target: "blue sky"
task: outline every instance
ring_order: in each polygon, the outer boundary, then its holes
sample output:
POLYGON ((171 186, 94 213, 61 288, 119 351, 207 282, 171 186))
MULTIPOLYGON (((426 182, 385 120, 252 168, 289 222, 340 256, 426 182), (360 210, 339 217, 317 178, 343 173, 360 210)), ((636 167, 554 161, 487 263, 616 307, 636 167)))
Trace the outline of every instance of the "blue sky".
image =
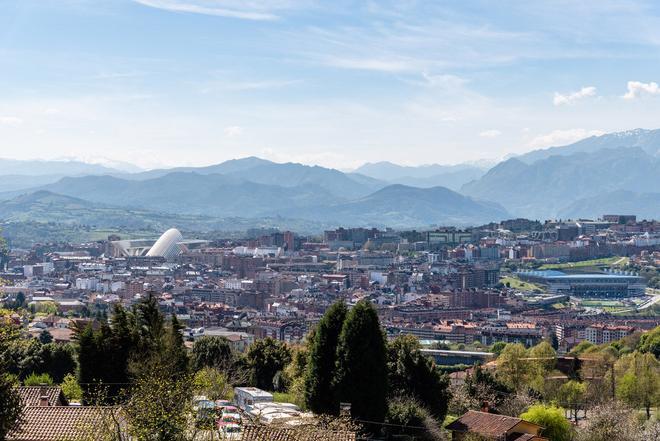
POLYGON ((348 169, 367 161, 388 160, 405 164, 442 163, 497 159, 537 148, 565 144, 590 135, 639 127, 660 128, 660 8, 650 1, 456 1, 178 0, 0 0, 0 157, 29 158, 77 158, 92 161, 128 161, 144 167, 209 164, 247 155, 348 169))

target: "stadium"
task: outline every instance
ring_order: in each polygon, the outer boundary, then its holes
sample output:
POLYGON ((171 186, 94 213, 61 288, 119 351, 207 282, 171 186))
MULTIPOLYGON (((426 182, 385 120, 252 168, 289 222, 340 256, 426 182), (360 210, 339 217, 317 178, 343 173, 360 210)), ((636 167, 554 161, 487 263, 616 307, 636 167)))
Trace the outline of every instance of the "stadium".
POLYGON ((577 297, 596 298, 615 298, 636 297, 645 295, 646 284, 645 279, 632 273, 606 273, 584 274, 567 274, 560 271, 548 270, 546 271, 521 271, 516 274, 518 278, 525 281, 547 285, 550 293, 560 295, 568 295, 577 297))

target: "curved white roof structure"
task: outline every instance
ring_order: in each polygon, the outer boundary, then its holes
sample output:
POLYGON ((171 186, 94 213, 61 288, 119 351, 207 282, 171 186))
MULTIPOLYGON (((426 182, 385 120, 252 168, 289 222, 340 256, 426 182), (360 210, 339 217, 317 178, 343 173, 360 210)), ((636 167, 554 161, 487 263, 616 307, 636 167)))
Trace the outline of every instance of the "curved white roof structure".
POLYGON ((166 231, 154 244, 145 256, 152 257, 164 257, 168 259, 176 257, 181 251, 179 244, 179 242, 183 241, 183 237, 177 228, 173 228, 166 231))

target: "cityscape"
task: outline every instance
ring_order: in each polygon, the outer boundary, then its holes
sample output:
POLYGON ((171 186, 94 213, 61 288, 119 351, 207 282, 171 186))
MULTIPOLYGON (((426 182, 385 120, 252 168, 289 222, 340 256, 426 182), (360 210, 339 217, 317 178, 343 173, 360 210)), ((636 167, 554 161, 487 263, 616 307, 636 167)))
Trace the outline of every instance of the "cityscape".
POLYGON ((510 2, 354 1, 112 0, 7 0, 0 21, 0 441, 660 441, 660 139, 657 47, 660 11, 653 2, 510 2))

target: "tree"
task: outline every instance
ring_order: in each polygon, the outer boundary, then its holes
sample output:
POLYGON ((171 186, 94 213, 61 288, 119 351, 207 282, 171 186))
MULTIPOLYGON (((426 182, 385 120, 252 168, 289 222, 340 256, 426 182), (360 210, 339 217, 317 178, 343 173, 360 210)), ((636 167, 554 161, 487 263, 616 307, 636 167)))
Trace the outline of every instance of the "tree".
POLYGON ((163 354, 166 358, 167 363, 170 369, 173 374, 187 374, 189 370, 189 359, 181 331, 183 327, 178 320, 176 315, 172 314, 170 323, 166 330, 165 335, 164 350, 163 354))
POLYGON ((586 384, 573 380, 571 380, 560 386, 558 393, 558 398, 561 405, 569 409, 575 422, 578 423, 578 413, 580 409, 584 408, 584 401, 587 389, 586 384))
POLYGON ((480 409, 486 406, 499 413, 502 412, 501 406, 504 404, 506 397, 511 397, 515 390, 500 381, 489 372, 477 365, 471 375, 468 375, 463 388, 470 402, 469 406, 464 410, 473 409, 480 409))
POLYGON ((304 347, 294 347, 292 350, 292 354, 291 361, 285 369, 283 373, 289 388, 287 391, 293 403, 304 409, 308 409, 305 399, 305 385, 308 361, 308 350, 304 347))
POLYGON ((48 373, 56 383, 61 383, 66 375, 75 373, 77 365, 75 358, 75 348, 70 344, 61 345, 60 344, 51 343, 45 344, 41 347, 41 355, 42 363, 37 372, 48 373))
POLYGON ((143 353, 149 353, 160 350, 163 341, 163 337, 165 333, 165 322, 164 317, 159 309, 156 297, 150 292, 147 297, 136 306, 134 313, 135 327, 138 334, 139 350, 143 353))
POLYGON ((636 352, 623 356, 616 364, 615 370, 623 374, 617 381, 617 388, 616 392, 618 397, 627 403, 633 406, 642 406, 646 411, 647 420, 651 416, 650 411, 651 407, 656 405, 660 400, 660 362, 650 353, 642 353, 636 352))
POLYGON ((416 440, 426 441, 445 440, 442 431, 437 422, 430 413, 422 404, 410 398, 398 398, 390 401, 388 407, 388 412, 386 421, 388 424, 384 430, 388 436, 406 435, 416 440))
POLYGON ((491 346, 490 350, 498 356, 499 356, 507 345, 507 343, 505 342, 500 341, 495 343, 491 346))
POLYGON ((653 354, 656 358, 660 359, 660 325, 652 330, 641 335, 638 346, 638 351, 644 353, 649 353, 653 354))
POLYGON ((16 389, 16 378, 5 372, 3 367, 0 364, 0 440, 4 440, 7 434, 17 427, 21 420, 21 415, 23 410, 23 406, 21 402, 20 397, 16 389))
POLYGON ((56 315, 58 312, 58 308, 56 303, 51 301, 46 301, 44 302, 38 302, 35 308, 35 312, 40 314, 49 315, 56 315))
POLYGON ((531 366, 527 358, 527 353, 525 347, 521 344, 518 343, 514 344, 508 344, 503 350, 497 361, 497 378, 512 389, 519 389, 529 384, 530 378, 532 371, 531 366))
POLYGON ((638 424, 635 411, 631 409, 622 403, 613 401, 608 401, 593 408, 590 417, 586 420, 583 428, 578 431, 577 441, 637 441, 643 439, 654 439, 652 438, 641 438, 639 431, 639 424, 638 424))
POLYGON ((193 382, 194 388, 197 394, 207 396, 210 400, 229 399, 232 395, 232 386, 229 382, 225 373, 222 372, 217 369, 209 367, 205 367, 194 374, 193 382))
POLYGON ((548 388, 553 386, 545 381, 546 377, 551 373, 555 366, 556 362, 556 353, 549 342, 544 341, 529 349, 529 363, 530 373, 529 383, 532 388, 545 396, 549 395, 552 392, 548 388))
POLYGON ((78 402, 82 400, 82 389, 78 383, 75 376, 71 374, 67 374, 60 385, 62 391, 64 395, 68 401, 74 401, 78 402))
POLYGON ((420 350, 421 346, 417 338, 408 335, 398 337, 388 344, 388 358, 387 362, 388 374, 388 381, 391 397, 411 397, 418 401, 437 419, 442 420, 446 414, 450 396, 448 387, 449 383, 447 376, 442 374, 436 369, 435 363, 431 358, 423 356, 420 350))
POLYGON ((224 337, 208 336, 203 336, 194 342, 191 357, 192 367, 194 371, 198 371, 204 368, 214 368, 224 370, 229 369, 233 361, 233 355, 231 347, 228 340, 224 337))
POLYGON ((569 353, 569 355, 574 356, 578 356, 590 348, 594 346, 590 341, 584 340, 574 347, 569 353))
POLYGON ((570 441, 573 435, 573 431, 570 422, 564 416, 564 410, 558 407, 552 406, 547 406, 540 404, 529 407, 528 411, 520 415, 522 419, 539 425, 543 427, 542 435, 550 439, 550 441, 570 441))
POLYGON ((41 372, 41 368, 43 364, 42 351, 42 345, 37 339, 22 339, 18 337, 13 337, 7 340, 1 355, 2 359, 5 363, 5 368, 7 372, 16 375, 21 379, 23 379, 33 372, 41 372))
POLYGON ((39 335, 38 340, 43 344, 47 344, 52 342, 53 338, 50 332, 46 329, 44 329, 39 335))
POLYGON ((147 364, 136 379, 127 401, 123 406, 127 419, 130 434, 140 441, 158 441, 183 440, 192 414, 192 382, 189 376, 185 375, 174 378, 166 365, 161 363, 161 360, 154 358, 146 362, 147 364))
POLYGON ((559 342, 558 338, 556 334, 552 329, 549 334, 550 342, 550 343, 552 347, 555 351, 559 348, 559 342))
POLYGON ((347 310, 344 302, 337 302, 328 309, 316 327, 310 340, 307 366, 304 378, 304 393, 306 406, 314 413, 336 415, 339 410, 339 402, 337 394, 332 384, 333 376, 337 361, 337 347, 340 334, 346 317, 347 310))
POLYGON ((291 360, 291 354, 289 349, 285 343, 277 341, 271 338, 256 341, 248 348, 247 357, 248 364, 251 370, 254 384, 259 388, 267 390, 274 390, 273 381, 276 374, 284 369, 291 360))
POLYGON ((43 373, 45 374, 37 374, 33 373, 27 377, 24 381, 24 386, 37 386, 44 385, 51 386, 55 383, 52 378, 49 374, 43 373))
POLYGON ((387 356, 385 339, 378 318, 376 310, 370 302, 363 300, 355 305, 348 313, 340 334, 337 351, 338 357, 334 385, 339 393, 339 398, 341 402, 351 403, 351 413, 354 418, 368 421, 383 422, 387 413, 387 399, 388 391, 386 362, 387 356))

